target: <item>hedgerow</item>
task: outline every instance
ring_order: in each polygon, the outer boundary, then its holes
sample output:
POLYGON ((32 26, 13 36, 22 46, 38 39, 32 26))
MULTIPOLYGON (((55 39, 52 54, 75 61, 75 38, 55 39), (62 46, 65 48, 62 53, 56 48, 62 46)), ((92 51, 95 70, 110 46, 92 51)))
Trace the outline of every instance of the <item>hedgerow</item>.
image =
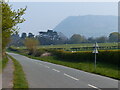
MULTIPOLYGON (((94 53, 91 52, 93 51, 85 51, 75 52, 71 52, 59 50, 50 50, 48 51, 52 53, 59 58, 64 59, 62 60, 73 61, 77 62, 84 61, 88 61, 93 62, 94 60, 94 53)), ((120 50, 103 50, 99 51, 99 53, 97 55, 97 61, 100 62, 108 63, 117 64, 119 63, 119 60, 120 50)))

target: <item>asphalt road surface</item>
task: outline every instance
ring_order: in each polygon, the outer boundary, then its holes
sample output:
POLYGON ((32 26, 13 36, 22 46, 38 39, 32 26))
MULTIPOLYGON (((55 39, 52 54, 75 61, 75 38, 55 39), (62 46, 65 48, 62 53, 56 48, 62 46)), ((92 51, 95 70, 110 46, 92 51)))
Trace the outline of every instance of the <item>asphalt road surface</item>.
POLYGON ((103 88, 118 88, 118 80, 113 79, 106 77, 94 74, 85 72, 80 70, 74 69, 60 65, 52 64, 53 63, 44 62, 39 60, 31 59, 27 57, 17 54, 11 53, 7 53, 12 56, 17 60, 20 62, 23 67, 23 69, 26 75, 27 81, 28 79, 29 87, 32 88, 91 88, 97 90, 103 90, 103 88))

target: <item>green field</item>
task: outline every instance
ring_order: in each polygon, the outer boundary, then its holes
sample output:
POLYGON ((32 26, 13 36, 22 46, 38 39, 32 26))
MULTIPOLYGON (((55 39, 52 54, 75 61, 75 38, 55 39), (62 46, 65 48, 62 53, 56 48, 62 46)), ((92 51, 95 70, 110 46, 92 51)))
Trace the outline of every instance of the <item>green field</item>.
MULTIPOLYGON (((68 44, 54 45, 40 45, 39 48, 67 48, 65 49, 69 48, 73 48, 86 47, 93 47, 94 43, 83 43, 79 44, 68 44)), ((118 46, 118 43, 98 43, 99 47, 106 46, 118 46)), ((25 49, 25 47, 17 47, 20 49, 25 49)))
MULTIPOLYGON (((44 45, 38 46, 41 48, 73 48, 86 47, 93 47, 93 44, 95 43, 82 43, 80 44, 70 44, 56 45, 44 45)), ((118 46, 118 43, 98 43, 99 46, 118 46)))

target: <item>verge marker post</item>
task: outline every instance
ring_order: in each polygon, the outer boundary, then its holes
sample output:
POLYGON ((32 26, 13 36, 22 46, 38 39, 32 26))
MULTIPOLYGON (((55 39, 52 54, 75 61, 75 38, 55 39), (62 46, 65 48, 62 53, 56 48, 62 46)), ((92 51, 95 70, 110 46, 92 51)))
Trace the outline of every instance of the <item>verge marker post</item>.
POLYGON ((94 49, 93 52, 95 55, 95 59, 94 66, 96 71, 96 64, 97 60, 96 62, 97 57, 96 59, 96 54, 98 53, 98 49, 97 51, 98 46, 97 42, 93 45, 94 49))

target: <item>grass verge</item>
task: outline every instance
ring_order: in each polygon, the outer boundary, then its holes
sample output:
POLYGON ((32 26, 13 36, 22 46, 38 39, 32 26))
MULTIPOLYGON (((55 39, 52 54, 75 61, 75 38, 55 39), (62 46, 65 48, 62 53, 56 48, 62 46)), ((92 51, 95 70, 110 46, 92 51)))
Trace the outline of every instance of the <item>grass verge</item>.
POLYGON ((17 60, 12 57, 13 56, 8 55, 13 61, 15 69, 14 72, 14 77, 13 84, 14 84, 13 88, 28 88, 29 87, 28 84, 27 80, 26 80, 24 72, 21 65, 17 60))
POLYGON ((2 60, 0 60, 0 74, 2 71, 2 60))
POLYGON ((8 60, 7 54, 6 56, 4 56, 1 63, 2 69, 4 69, 7 64, 8 60))

